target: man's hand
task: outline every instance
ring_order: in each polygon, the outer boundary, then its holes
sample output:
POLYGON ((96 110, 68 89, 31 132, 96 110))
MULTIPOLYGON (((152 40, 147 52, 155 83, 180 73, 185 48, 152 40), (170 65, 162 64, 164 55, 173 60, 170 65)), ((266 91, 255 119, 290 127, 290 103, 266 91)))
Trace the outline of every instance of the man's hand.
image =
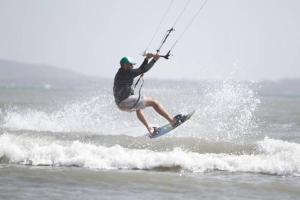
POLYGON ((147 53, 146 56, 149 60, 151 58, 155 55, 151 53, 147 53))
POLYGON ((153 54, 153 58, 155 61, 159 60, 160 56, 157 52, 154 56, 153 54))
POLYGON ((160 57, 161 56, 157 53, 155 54, 149 53, 147 53, 146 56, 148 59, 153 58, 156 62, 160 57))

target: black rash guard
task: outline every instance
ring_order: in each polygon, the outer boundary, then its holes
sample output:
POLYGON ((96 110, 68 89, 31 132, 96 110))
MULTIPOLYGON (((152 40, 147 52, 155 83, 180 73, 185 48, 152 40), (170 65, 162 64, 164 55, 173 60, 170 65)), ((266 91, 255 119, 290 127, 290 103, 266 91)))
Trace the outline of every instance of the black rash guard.
POLYGON ((136 77, 142 74, 147 72, 148 70, 152 68, 152 67, 156 61, 153 58, 148 64, 148 60, 146 57, 145 59, 139 68, 133 69, 128 69, 126 70, 121 67, 115 76, 114 80, 114 84, 113 91, 116 104, 118 104, 122 101, 129 97, 129 96, 134 94, 134 90, 132 87, 135 76, 136 77))

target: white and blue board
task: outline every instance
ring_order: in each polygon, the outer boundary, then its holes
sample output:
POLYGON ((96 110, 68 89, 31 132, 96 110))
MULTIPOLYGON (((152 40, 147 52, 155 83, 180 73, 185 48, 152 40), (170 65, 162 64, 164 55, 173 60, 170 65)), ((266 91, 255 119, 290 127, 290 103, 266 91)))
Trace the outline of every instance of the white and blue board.
POLYGON ((151 137, 150 136, 148 132, 147 135, 151 139, 160 137, 168 133, 181 125, 190 119, 195 112, 197 110, 193 110, 193 111, 187 114, 186 116, 186 120, 182 122, 182 123, 175 127, 174 127, 169 123, 165 125, 158 128, 158 133, 151 137))

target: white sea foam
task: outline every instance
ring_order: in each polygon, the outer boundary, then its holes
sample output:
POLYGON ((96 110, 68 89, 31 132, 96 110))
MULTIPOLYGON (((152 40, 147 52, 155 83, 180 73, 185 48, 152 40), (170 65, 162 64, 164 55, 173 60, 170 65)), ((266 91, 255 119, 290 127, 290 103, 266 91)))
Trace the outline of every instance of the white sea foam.
POLYGON ((224 154, 206 153, 202 154, 195 152, 186 151, 180 148, 172 149, 174 150, 158 152, 146 149, 131 149, 122 147, 118 145, 109 147, 76 141, 61 141, 49 140, 38 138, 33 138, 8 134, 4 134, 0 136, 0 157, 4 156, 9 163, 27 164, 34 165, 69 166, 74 166, 98 169, 139 169, 143 170, 161 168, 169 168, 180 167, 182 170, 194 173, 198 173, 217 170, 232 172, 244 172, 299 176, 300 174, 300 144, 265 138, 257 143, 257 154, 224 154))

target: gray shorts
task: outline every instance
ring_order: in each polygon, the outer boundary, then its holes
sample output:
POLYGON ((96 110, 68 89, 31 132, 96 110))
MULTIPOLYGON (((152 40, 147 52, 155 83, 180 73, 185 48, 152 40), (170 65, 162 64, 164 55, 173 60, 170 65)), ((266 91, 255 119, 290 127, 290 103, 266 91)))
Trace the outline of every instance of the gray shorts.
POLYGON ((138 110, 143 109, 146 107, 145 104, 145 98, 142 96, 141 95, 139 100, 139 95, 130 95, 128 98, 122 101, 118 104, 119 109, 121 110, 130 112, 138 110))

